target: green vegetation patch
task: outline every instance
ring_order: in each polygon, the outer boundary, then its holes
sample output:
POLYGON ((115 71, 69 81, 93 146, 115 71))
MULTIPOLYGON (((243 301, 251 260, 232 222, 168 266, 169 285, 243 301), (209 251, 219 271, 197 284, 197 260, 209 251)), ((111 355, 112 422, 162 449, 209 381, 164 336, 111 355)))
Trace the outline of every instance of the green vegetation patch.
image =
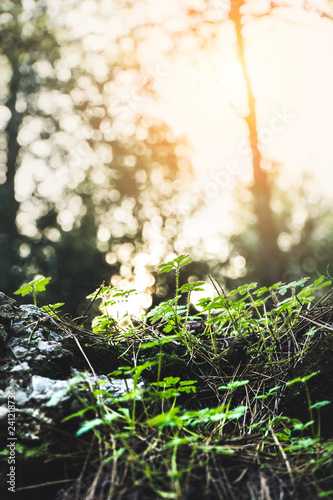
POLYGON ((333 293, 331 289, 323 295, 322 289, 332 283, 321 277, 312 284, 305 278, 291 283, 277 283, 270 287, 258 287, 256 283, 245 284, 226 294, 216 281, 217 296, 204 298, 199 301, 200 312, 190 315, 191 292, 202 288, 202 282, 180 285, 181 268, 191 262, 190 256, 182 255, 159 267, 159 272, 174 272, 176 277, 175 297, 160 304, 141 318, 115 318, 108 309, 134 292, 102 287, 90 295, 91 300, 101 299, 102 315, 94 319, 91 332, 67 323, 79 340, 76 356, 81 356, 85 363, 112 377, 124 380, 127 390, 116 397, 97 384, 87 388, 87 397, 81 399, 81 408, 64 419, 74 425, 76 436, 91 443, 90 459, 82 463, 81 481, 72 485, 66 498, 85 498, 86 492, 106 498, 120 498, 125 492, 129 495, 136 493, 141 498, 168 498, 179 499, 207 495, 211 498, 222 498, 217 492, 237 491, 237 496, 250 497, 253 492, 260 493, 263 480, 271 497, 297 498, 300 492, 307 498, 329 498, 333 461, 333 445, 324 438, 333 436, 325 418, 331 411, 332 390, 327 390, 323 397, 321 373, 328 382, 332 376, 332 364, 324 353, 333 345, 330 323, 333 293), (304 405, 299 415, 292 415, 286 408, 297 408, 297 399, 304 405))

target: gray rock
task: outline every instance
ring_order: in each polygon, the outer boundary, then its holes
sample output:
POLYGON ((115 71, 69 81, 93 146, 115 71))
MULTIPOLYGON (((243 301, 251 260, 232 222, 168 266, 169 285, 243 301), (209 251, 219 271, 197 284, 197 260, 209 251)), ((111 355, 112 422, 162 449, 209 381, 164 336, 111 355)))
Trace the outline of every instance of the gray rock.
POLYGON ((0 306, 5 305, 3 304, 8 304, 12 306, 17 306, 17 301, 14 299, 8 296, 2 292, 0 292, 0 306))
POLYGON ((0 325, 0 340, 1 344, 4 344, 6 341, 8 337, 8 334, 3 325, 0 325))
POLYGON ((15 300, 9 297, 2 292, 0 292, 0 320, 3 325, 7 328, 13 320, 15 316, 16 310, 16 306, 17 304, 15 300))
POLYGON ((22 362, 15 366, 10 370, 10 373, 22 374, 26 372, 29 372, 30 368, 27 362, 22 362))
MULTIPOLYGON (((75 368, 75 358, 70 346, 76 348, 77 356, 83 358, 72 337, 64 331, 54 318, 34 305, 22 305, 18 307, 0 294, 0 305, 9 313, 0 315, 0 338, 6 355, 0 368, 0 426, 6 427, 8 411, 8 394, 14 394, 17 435, 19 439, 30 442, 44 442, 46 433, 50 433, 61 424, 64 418, 83 409, 85 400, 87 406, 91 406, 91 387, 101 389, 111 396, 103 395, 103 403, 112 405, 114 398, 120 397, 133 388, 132 381, 113 380, 102 374, 97 376, 97 383, 94 375, 75 368), (11 320, 11 328, 7 323, 9 316, 11 320)), ((143 388, 142 382, 139 388, 143 388)))
POLYGON ((3 320, 10 320, 14 319, 15 315, 15 311, 14 307, 7 303, 2 303, 4 304, 0 304, 0 318, 3 320))
POLYGON ((33 305, 21 305, 16 312, 12 327, 13 332, 18 336, 24 336, 29 335, 34 336, 34 338, 38 337, 42 339, 46 337, 46 340, 55 340, 59 341, 68 335, 61 329, 53 318, 46 312, 33 305))

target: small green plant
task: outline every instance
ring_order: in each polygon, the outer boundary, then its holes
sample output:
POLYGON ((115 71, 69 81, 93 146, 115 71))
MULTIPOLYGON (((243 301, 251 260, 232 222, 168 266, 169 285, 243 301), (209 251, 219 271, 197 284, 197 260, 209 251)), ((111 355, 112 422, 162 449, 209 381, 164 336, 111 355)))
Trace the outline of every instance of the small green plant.
POLYGON ((165 302, 160 303, 159 305, 149 312, 148 316, 153 324, 163 321, 163 331, 168 334, 172 332, 177 335, 181 341, 186 347, 189 352, 193 353, 193 347, 197 344, 197 339, 192 335, 191 331, 187 328, 190 317, 189 315, 191 299, 191 294, 195 291, 203 291, 204 282, 200 281, 192 283, 187 283, 180 286, 179 281, 181 268, 191 263, 192 259, 187 255, 183 254, 170 261, 157 267, 159 274, 167 272, 175 271, 176 278, 175 291, 175 297, 165 302), (186 306, 179 306, 179 300, 184 294, 186 297, 186 306))
POLYGON ((309 390, 308 386, 307 381, 318 374, 318 372, 314 372, 306 376, 302 377, 298 377, 292 380, 287 382, 286 385, 289 386, 294 384, 299 383, 303 384, 305 391, 309 410, 310 422, 306 425, 311 425, 312 434, 313 438, 320 438, 321 431, 320 410, 323 407, 331 403, 330 401, 323 401, 312 404, 309 390), (314 427, 314 422, 313 410, 317 408, 318 414, 318 426, 316 433, 314 427))
POLYGON ((92 329, 94 333, 100 333, 109 336, 115 335, 119 333, 118 322, 119 318, 115 317, 114 312, 109 312, 109 309, 117 305, 122 302, 127 302, 129 298, 137 293, 135 289, 122 290, 117 287, 106 286, 100 285, 102 286, 86 297, 93 302, 97 299, 101 299, 102 301, 100 308, 103 312, 103 314, 95 317, 92 322, 92 329))
MULTIPOLYGON (((37 306, 37 294, 45 291, 47 286, 51 280, 51 277, 43 278, 45 277, 40 277, 24 285, 14 292, 14 294, 19 295, 23 297, 28 294, 32 294, 33 298, 34 305, 37 306)), ((45 305, 40 308, 50 315, 50 316, 55 315, 55 310, 63 306, 64 304, 63 302, 59 302, 51 305, 45 305)))
POLYGON ((195 385, 197 382, 196 380, 182 381, 181 382, 180 377, 166 377, 162 380, 164 381, 154 382, 150 384, 158 388, 156 395, 162 400, 162 410, 163 412, 164 402, 167 399, 173 398, 173 401, 171 409, 172 410, 174 409, 176 404, 177 398, 182 392, 187 393, 195 393, 196 389, 195 385))
POLYGON ((19 295, 23 297, 28 294, 32 294, 35 307, 37 304, 37 294, 46 290, 46 286, 50 283, 51 277, 41 277, 39 278, 34 280, 24 285, 14 292, 14 294, 19 295))

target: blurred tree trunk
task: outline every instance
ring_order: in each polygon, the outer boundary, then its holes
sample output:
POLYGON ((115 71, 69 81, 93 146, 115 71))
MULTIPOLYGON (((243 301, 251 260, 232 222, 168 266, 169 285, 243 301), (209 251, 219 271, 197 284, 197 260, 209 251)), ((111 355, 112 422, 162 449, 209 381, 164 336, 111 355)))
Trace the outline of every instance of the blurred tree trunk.
POLYGON ((260 279, 263 284, 269 285, 281 280, 285 270, 285 261, 284 256, 277 243, 278 233, 273 212, 270 205, 271 195, 271 187, 266 172, 262 169, 261 162, 262 158, 259 147, 256 114, 256 104, 246 64, 244 42, 242 34, 242 14, 240 11, 241 7, 245 4, 245 0, 231 0, 231 6, 229 16, 230 20, 234 22, 236 32, 238 56, 241 64, 244 80, 246 85, 247 97, 249 111, 248 115, 244 117, 248 126, 253 168, 253 184, 252 189, 254 200, 254 209, 257 221, 257 229, 260 245, 259 249, 260 260, 262 264, 260 271, 260 279))
POLYGON ((21 75, 18 69, 18 62, 13 55, 10 60, 12 71, 12 75, 9 87, 8 99, 5 105, 11 113, 5 132, 7 136, 7 164, 6 181, 0 185, 0 290, 5 290, 10 291, 14 290, 17 284, 13 282, 13 266, 17 264, 18 238, 18 234, 16 220, 19 204, 15 198, 15 190, 14 185, 17 161, 20 148, 17 138, 22 119, 22 115, 16 109, 17 96, 21 75))

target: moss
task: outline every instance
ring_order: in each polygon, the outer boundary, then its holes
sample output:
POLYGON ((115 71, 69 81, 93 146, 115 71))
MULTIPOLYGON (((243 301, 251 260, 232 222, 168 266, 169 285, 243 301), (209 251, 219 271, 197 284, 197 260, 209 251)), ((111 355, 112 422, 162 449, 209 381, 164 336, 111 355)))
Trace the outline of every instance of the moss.
POLYGON ((63 380, 67 379, 70 375, 70 369, 72 364, 73 358, 72 353, 67 350, 62 350, 57 356, 51 357, 48 359, 43 355, 38 355, 31 361, 31 365, 34 374, 46 377, 53 379, 59 379, 63 380))
POLYGON ((160 358, 161 355, 161 363, 160 380, 171 375, 174 377, 180 377, 181 380, 188 380, 195 377, 191 364, 188 364, 186 359, 181 357, 174 353, 172 354, 164 352, 160 353, 160 349, 155 347, 150 349, 146 349, 141 355, 141 359, 137 362, 142 364, 145 362, 156 362, 156 364, 143 372, 142 375, 148 382, 156 381, 158 377, 158 369, 160 358))
MULTIPOLYGON (((83 350, 97 374, 109 374, 116 370, 121 366, 133 366, 132 350, 126 345, 111 346, 106 343, 98 343, 94 342, 80 341, 83 350)), ((187 360, 175 353, 170 353, 162 352, 161 369, 161 378, 168 376, 172 373, 173 376, 178 376, 182 379, 188 379, 193 377, 192 365, 187 363, 187 360)), ((72 367, 82 370, 87 369, 87 363, 76 343, 73 339, 69 339, 66 344, 66 348, 75 356, 72 362, 72 367)), ((159 346, 138 351, 137 363, 140 364, 151 361, 159 361, 160 350, 159 346)), ((150 381, 156 381, 158 369, 156 365, 144 371, 143 377, 150 381)))
POLYGON ((192 373, 191 366, 188 365, 185 359, 173 354, 163 353, 162 356, 162 365, 161 374, 163 378, 171 374, 175 377, 180 377, 181 380, 185 380, 191 377, 192 373))
MULTIPOLYGON (((108 374, 116 370, 120 365, 131 364, 129 360, 130 354, 126 357, 121 357, 125 350, 126 349, 115 346, 111 346, 106 343, 97 343, 93 341, 89 341, 79 340, 80 344, 84 352, 97 374, 108 374)), ((88 368, 86 360, 76 343, 73 339, 68 339, 66 343, 66 347, 73 355, 73 359, 71 362, 71 366, 79 370, 85 370, 88 368)))

